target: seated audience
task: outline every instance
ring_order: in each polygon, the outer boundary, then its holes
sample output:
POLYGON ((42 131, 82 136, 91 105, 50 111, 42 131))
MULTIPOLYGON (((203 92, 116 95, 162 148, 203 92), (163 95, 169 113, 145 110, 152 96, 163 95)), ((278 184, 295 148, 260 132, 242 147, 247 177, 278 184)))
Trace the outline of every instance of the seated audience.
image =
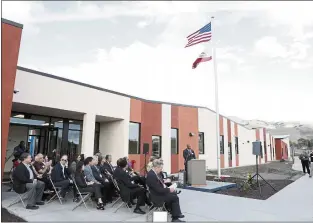
POLYGON ((49 175, 51 170, 52 161, 46 163, 44 162, 44 158, 43 154, 40 153, 35 156, 35 161, 33 165, 37 173, 42 175, 42 178, 40 179, 39 180, 45 183, 45 189, 52 189, 52 186, 50 181, 48 177, 48 173, 49 175))
POLYGON ((97 200, 97 209, 104 210, 104 205, 102 199, 101 185, 93 182, 88 182, 86 181, 86 177, 84 173, 84 166, 82 162, 78 162, 78 163, 76 167, 75 180, 80 192, 90 192, 94 193, 95 197, 97 200))
POLYGON ((146 197, 145 194, 145 189, 142 187, 136 184, 132 183, 130 178, 126 171, 127 166, 127 162, 125 158, 120 158, 117 162, 117 167, 114 171, 113 175, 116 180, 117 181, 121 191, 121 196, 127 194, 126 196, 130 198, 131 197, 135 197, 137 198, 137 202, 136 206, 134 210, 134 213, 141 214, 145 214, 145 212, 141 210, 140 206, 144 206, 146 197))
POLYGON ((106 155, 104 159, 101 160, 101 166, 100 164, 101 169, 100 169, 102 173, 106 172, 106 171, 112 175, 113 175, 114 169, 114 168, 111 163, 112 163, 112 156, 110 155, 106 155))
MULTIPOLYGON (((71 185, 72 184, 72 180, 70 179, 71 173, 68 167, 68 157, 67 155, 63 155, 61 158, 60 162, 56 164, 52 170, 51 177, 51 178, 53 182, 56 187, 61 187, 60 197, 63 199, 65 198, 66 193, 68 193, 71 185)), ((74 194, 76 194, 75 187, 74 189, 74 194)))
POLYGON ((102 200, 105 202, 107 201, 109 189, 108 188, 108 184, 104 185, 99 181, 96 179, 94 175, 92 170, 92 166, 96 163, 97 163, 98 159, 97 157, 93 158, 94 157, 87 157, 84 161, 84 165, 85 165, 84 169, 84 173, 86 177, 87 182, 92 182, 95 184, 99 184, 101 187, 102 196, 102 200))
MULTIPOLYGON (((170 187, 172 184, 171 179, 167 178, 167 176, 165 172, 161 171, 159 175, 161 180, 162 178, 164 183, 167 187, 170 187)), ((161 158, 159 158, 160 162, 164 163, 163 162, 163 159, 161 158)))
MULTIPOLYGON (((44 202, 41 201, 43 194, 45 185, 42 181, 37 181, 37 179, 32 167, 30 165, 31 161, 31 157, 30 154, 26 153, 22 153, 19 157, 21 161, 20 165, 17 166, 13 173, 13 190, 18 193, 21 194, 27 192, 25 191, 29 191, 26 209, 30 209, 34 210, 40 208, 36 205, 44 205, 44 202)), ((41 178, 41 175, 39 175, 38 178, 41 178)))
POLYGON ((97 166, 98 162, 98 157, 96 156, 94 156, 90 168, 91 166, 92 173, 95 179, 103 185, 107 196, 106 195, 106 200, 103 200, 107 203, 111 203, 112 202, 112 198, 114 189, 114 187, 113 183, 110 183, 109 178, 107 175, 108 174, 103 174, 100 172, 100 168, 97 166))
POLYGON ((134 171, 130 165, 129 166, 129 161, 127 161, 128 159, 129 158, 125 157, 121 159, 125 159, 127 163, 126 170, 126 174, 127 172, 129 176, 134 183, 142 185, 146 190, 146 178, 144 176, 140 176, 140 174, 134 171))
POLYGON ((163 164, 164 163, 159 160, 154 160, 153 163, 153 167, 149 172, 147 175, 147 185, 149 188, 151 199, 154 203, 161 203, 165 202, 166 206, 170 209, 172 216, 172 221, 175 222, 181 222, 183 221, 179 219, 184 217, 184 215, 182 215, 179 202, 179 199, 176 193, 174 188, 169 188, 164 184, 163 179, 159 178, 160 171, 161 173, 163 168, 163 164))
POLYGON ((76 173, 76 167, 80 161, 83 165, 84 161, 84 154, 79 154, 81 155, 78 155, 77 159, 72 162, 71 165, 71 169, 72 173, 76 173))
POLYGON ((146 169, 147 167, 147 172, 149 172, 152 168, 152 162, 156 159, 158 158, 154 156, 151 156, 149 160, 149 164, 148 162, 146 169))

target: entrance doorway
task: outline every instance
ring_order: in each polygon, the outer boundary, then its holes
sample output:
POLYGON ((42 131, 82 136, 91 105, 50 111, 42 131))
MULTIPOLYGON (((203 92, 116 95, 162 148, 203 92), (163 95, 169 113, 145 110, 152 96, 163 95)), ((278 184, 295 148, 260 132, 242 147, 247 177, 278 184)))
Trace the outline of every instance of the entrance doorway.
POLYGON ((58 128, 48 127, 29 127, 28 134, 28 146, 30 154, 33 156, 39 153, 41 153, 50 156, 55 152, 56 153, 60 148, 59 146, 61 145, 62 135, 59 139, 59 130, 58 128))

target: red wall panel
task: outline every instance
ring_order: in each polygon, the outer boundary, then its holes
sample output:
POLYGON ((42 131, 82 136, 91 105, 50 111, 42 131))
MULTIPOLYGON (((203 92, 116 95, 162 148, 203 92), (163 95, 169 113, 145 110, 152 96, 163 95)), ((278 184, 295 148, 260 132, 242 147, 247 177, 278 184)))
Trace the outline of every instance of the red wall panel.
POLYGON ((281 160, 282 158, 282 149, 283 145, 282 144, 282 140, 280 139, 275 139, 275 148, 276 160, 281 160))
POLYGON ((16 74, 20 43, 21 39, 22 29, 12 25, 2 22, 2 38, 1 42, 2 48, 1 52, 2 56, 1 62, 2 66, 1 71, 2 75, 1 90, 1 114, 2 112, 1 121, 1 135, 2 139, 1 146, 1 158, 2 162, 1 169, 2 167, 1 175, 2 177, 5 163, 6 152, 8 137, 9 127, 11 112, 13 96, 14 87, 16 74))
POLYGON ((174 173, 184 168, 183 150, 186 148, 187 144, 190 144, 192 148, 195 151, 197 158, 199 154, 198 141, 198 109, 189 107, 179 106, 171 106, 171 122, 172 128, 178 128, 179 152, 178 154, 171 154, 171 172, 174 173), (189 133, 194 133, 194 136, 190 136, 189 133))
POLYGON ((264 149, 265 163, 267 162, 267 148, 268 150, 267 145, 266 134, 266 130, 267 129, 263 128, 263 133, 264 145, 264 149))
POLYGON ((141 127, 141 158, 140 156, 141 169, 144 165, 145 161, 143 153, 143 144, 148 142, 149 146, 149 154, 147 157, 147 162, 150 157, 152 152, 152 137, 153 135, 157 136, 161 136, 161 141, 162 139, 162 108, 162 104, 156 103, 146 102, 142 102, 142 115, 141 120, 142 118, 141 127))
MULTIPOLYGON (((231 125, 231 121, 229 120, 227 120, 227 125, 228 139, 227 139, 228 141, 226 142, 230 143, 232 142, 231 137, 232 139, 231 125)), ((229 149, 231 149, 232 153, 232 159, 234 159, 234 155, 235 155, 233 147, 235 145, 231 145, 231 148, 229 148, 229 145, 228 148, 229 149)), ((229 159, 228 161, 229 163, 229 167, 232 167, 232 160, 229 159)))

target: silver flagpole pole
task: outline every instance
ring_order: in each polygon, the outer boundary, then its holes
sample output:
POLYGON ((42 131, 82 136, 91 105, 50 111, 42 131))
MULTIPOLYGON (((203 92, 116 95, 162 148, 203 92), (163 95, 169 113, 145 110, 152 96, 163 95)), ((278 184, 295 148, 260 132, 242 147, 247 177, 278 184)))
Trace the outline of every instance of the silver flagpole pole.
POLYGON ((217 176, 220 180, 221 175, 220 160, 220 132, 219 123, 220 125, 219 116, 219 106, 218 87, 218 79, 217 70, 216 51, 216 46, 215 48, 216 41, 214 41, 215 39, 215 33, 213 33, 214 29, 212 28, 214 28, 213 24, 214 18, 212 15, 211 20, 211 29, 212 37, 211 41, 212 45, 212 51, 213 67, 215 82, 215 101, 216 121, 216 142, 217 162, 217 176))

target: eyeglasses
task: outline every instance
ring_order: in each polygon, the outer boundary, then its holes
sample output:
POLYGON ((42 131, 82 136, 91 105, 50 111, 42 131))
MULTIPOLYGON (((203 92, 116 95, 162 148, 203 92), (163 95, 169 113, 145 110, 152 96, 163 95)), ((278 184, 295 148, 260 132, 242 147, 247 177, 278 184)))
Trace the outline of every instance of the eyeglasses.
POLYGON ((66 161, 64 162, 68 161, 66 159, 62 159, 61 161, 66 161))

